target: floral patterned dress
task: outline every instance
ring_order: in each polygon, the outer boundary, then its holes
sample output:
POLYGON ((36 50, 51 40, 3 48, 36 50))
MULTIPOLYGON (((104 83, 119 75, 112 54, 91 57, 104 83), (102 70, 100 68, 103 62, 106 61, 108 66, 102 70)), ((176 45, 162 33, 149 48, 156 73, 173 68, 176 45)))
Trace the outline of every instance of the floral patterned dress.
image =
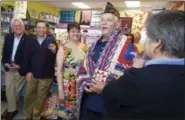
POLYGON ((63 103, 59 103, 57 96, 57 94, 53 93, 51 97, 54 99, 50 100, 51 101, 55 101, 56 103, 57 104, 53 106, 52 111, 51 108, 52 105, 50 105, 50 109, 44 110, 43 116, 48 118, 51 119, 57 119, 57 117, 59 117, 68 120, 75 119, 78 105, 77 104, 77 86, 76 81, 77 73, 79 69, 82 65, 85 55, 85 53, 83 49, 80 44, 80 50, 77 50, 73 48, 70 44, 68 44, 64 46, 64 53, 66 56, 64 63, 63 74, 63 87, 65 98, 65 102, 63 103))

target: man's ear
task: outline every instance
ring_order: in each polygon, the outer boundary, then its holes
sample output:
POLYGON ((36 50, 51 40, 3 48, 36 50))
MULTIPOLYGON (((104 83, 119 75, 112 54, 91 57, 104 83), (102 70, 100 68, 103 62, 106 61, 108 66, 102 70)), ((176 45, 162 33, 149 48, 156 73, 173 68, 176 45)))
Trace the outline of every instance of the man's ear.
POLYGON ((162 40, 158 40, 158 41, 154 43, 154 46, 153 53, 155 53, 161 49, 162 42, 160 41, 162 40))

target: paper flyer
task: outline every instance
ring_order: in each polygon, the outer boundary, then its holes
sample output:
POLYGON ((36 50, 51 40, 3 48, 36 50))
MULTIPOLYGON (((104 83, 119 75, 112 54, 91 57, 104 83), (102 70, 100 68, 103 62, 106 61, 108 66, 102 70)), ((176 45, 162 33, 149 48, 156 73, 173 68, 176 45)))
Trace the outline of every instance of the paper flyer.
POLYGON ((27 7, 27 1, 15 1, 14 8, 14 17, 24 19, 26 19, 27 7))

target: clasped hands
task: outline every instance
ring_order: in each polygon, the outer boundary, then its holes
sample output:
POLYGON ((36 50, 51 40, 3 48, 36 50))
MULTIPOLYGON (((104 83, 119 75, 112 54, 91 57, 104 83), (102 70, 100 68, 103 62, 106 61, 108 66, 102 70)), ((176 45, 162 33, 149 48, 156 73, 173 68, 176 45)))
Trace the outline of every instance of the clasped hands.
POLYGON ((88 93, 94 93, 101 94, 106 84, 106 82, 98 81, 92 81, 92 83, 88 83, 86 87, 85 86, 85 91, 88 93))
POLYGON ((8 63, 4 65, 11 71, 15 71, 21 68, 20 67, 20 66, 14 63, 10 64, 8 64, 8 63))

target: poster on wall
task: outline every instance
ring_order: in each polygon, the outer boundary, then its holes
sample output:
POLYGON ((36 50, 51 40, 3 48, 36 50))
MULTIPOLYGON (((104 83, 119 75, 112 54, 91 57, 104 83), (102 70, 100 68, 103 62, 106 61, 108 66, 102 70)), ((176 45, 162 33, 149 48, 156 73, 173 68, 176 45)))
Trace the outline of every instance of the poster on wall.
POLYGON ((121 23, 120 24, 121 32, 122 30, 123 34, 131 34, 132 28, 132 24, 133 18, 131 17, 124 17, 120 18, 121 23))
POLYGON ((27 1, 15 1, 14 8, 14 17, 24 19, 26 19, 27 7, 27 1))
POLYGON ((92 12, 90 11, 81 11, 81 14, 80 25, 88 25, 89 26, 91 22, 91 20, 92 12))
POLYGON ((60 11, 60 23, 71 23, 75 21, 75 11, 60 11))

